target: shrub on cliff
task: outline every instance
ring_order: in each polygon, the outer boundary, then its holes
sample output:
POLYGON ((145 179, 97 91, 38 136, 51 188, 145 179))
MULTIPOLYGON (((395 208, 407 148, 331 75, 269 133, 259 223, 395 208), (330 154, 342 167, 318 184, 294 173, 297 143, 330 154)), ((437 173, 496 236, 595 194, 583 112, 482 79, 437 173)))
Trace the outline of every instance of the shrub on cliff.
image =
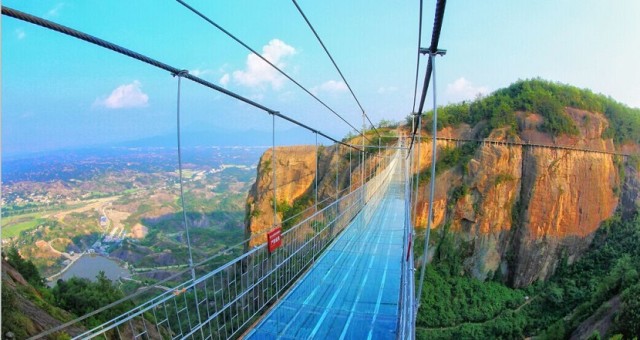
MULTIPOLYGON (((484 120, 489 123, 480 137, 486 137, 493 129, 507 126, 515 133, 517 129, 515 112, 520 111, 536 113, 544 117, 544 121, 539 128, 543 131, 555 136, 563 134, 574 135, 578 134, 577 126, 565 111, 565 107, 571 107, 605 114, 610 124, 602 137, 607 138, 613 138, 615 143, 619 144, 629 141, 640 143, 640 110, 629 107, 601 94, 595 94, 589 90, 536 78, 529 80, 519 80, 506 88, 498 90, 486 97, 478 97, 475 101, 452 104, 438 108, 438 127, 458 127, 462 122, 473 126, 484 120)), ((423 125, 426 130, 430 130, 432 122, 432 110, 424 114, 423 125)))

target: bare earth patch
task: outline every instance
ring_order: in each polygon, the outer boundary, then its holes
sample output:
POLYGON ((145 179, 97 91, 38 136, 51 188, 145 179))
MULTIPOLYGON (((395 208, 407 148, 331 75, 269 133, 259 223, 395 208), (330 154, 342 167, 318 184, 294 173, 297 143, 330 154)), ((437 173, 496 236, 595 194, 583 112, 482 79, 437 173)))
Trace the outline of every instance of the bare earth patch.
POLYGON ((123 221, 127 219, 131 214, 129 212, 125 212, 112 209, 105 209, 105 213, 111 222, 111 224, 112 229, 120 230, 125 228, 124 227, 123 221))
MULTIPOLYGON (((108 203, 115 201, 119 196, 113 196, 115 197, 110 197, 98 199, 87 202, 87 204, 81 207, 75 209, 65 210, 57 213, 53 215, 54 218, 62 222, 68 214, 84 212, 94 210, 100 212, 102 207, 108 203)), ((69 203, 73 205, 73 202, 69 203)), ((44 217, 49 217, 48 215, 44 217)))
POLYGON ((41 258, 58 258, 62 255, 61 254, 60 252, 51 247, 49 243, 43 240, 38 240, 35 244, 38 249, 37 252, 36 257, 41 258))
POLYGON ((130 235, 133 238, 141 239, 145 237, 148 233, 148 228, 143 225, 139 223, 135 225, 132 228, 130 235))

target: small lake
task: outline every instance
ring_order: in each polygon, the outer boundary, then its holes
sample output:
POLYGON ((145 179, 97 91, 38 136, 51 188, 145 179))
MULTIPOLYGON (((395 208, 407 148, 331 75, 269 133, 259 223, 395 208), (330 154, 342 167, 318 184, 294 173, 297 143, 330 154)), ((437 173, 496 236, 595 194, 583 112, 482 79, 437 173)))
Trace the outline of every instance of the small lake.
POLYGON ((97 276, 100 271, 104 271, 106 276, 111 280, 114 281, 123 276, 129 276, 129 271, 120 266, 118 262, 99 255, 83 255, 80 259, 75 262, 69 269, 64 272, 60 278, 64 280, 67 280, 72 277, 76 276, 77 277, 90 279, 91 281, 95 281, 97 276))

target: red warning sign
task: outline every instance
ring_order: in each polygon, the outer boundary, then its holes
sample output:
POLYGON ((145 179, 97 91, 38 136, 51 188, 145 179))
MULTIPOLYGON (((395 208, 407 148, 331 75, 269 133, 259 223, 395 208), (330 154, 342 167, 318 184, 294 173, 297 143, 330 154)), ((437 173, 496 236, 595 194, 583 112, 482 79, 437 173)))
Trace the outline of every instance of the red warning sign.
POLYGON ((282 243, 281 232, 282 231, 280 227, 277 228, 272 230, 267 233, 268 245, 268 249, 269 253, 271 253, 281 246, 282 243))

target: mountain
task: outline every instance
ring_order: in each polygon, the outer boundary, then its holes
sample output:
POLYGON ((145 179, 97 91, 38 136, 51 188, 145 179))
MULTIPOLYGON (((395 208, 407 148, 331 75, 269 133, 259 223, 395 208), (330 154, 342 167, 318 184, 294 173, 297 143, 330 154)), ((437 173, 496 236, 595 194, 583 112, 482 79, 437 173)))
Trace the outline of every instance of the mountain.
MULTIPOLYGON (((640 110, 627 108, 604 97, 588 91, 535 79, 518 82, 485 98, 444 108, 439 118, 440 136, 456 139, 490 140, 494 143, 464 143, 452 141, 438 141, 439 156, 434 221, 436 239, 443 239, 449 232, 453 237, 451 247, 459 249, 464 254, 462 270, 481 280, 499 277, 515 287, 525 287, 537 281, 549 278, 562 261, 574 262, 589 246, 597 229, 617 212, 628 218, 636 211, 640 201, 638 163, 640 132, 640 110)), ((425 190, 419 190, 418 207, 419 226, 425 226, 427 206, 425 190)), ((426 173, 430 165, 430 143, 422 143, 423 153, 419 173, 426 173)), ((431 115, 427 114, 426 131, 431 115)))
MULTIPOLYGON (((535 79, 517 82, 486 97, 439 108, 436 175, 435 181, 434 218, 429 245, 427 274, 416 325, 416 338, 521 338, 535 336, 546 338, 581 338, 617 335, 632 338, 639 335, 640 269, 640 110, 627 107, 610 98, 571 86, 535 79)), ((316 149, 312 146, 282 146, 275 149, 275 158, 268 149, 259 161, 257 179, 247 199, 246 236, 259 235, 273 225, 273 161, 278 185, 276 222, 282 221, 285 229, 311 213, 314 199, 316 149)), ((322 201, 348 186, 349 180, 357 187, 360 167, 375 168, 374 157, 362 163, 357 156, 349 164, 344 150, 331 146, 318 150, 318 200, 322 201)), ((416 145, 411 173, 419 179, 417 194, 415 256, 419 267, 425 235, 431 160, 430 130, 433 114, 426 112, 420 129, 424 140, 416 145)), ((410 134, 410 122, 391 134, 410 134)), ((258 236, 250 246, 266 241, 258 236)))
MULTIPOLYGON (((437 141, 438 157, 432 247, 429 255, 431 260, 442 260, 446 256, 436 251, 445 240, 452 252, 462 253, 459 270, 481 280, 497 278, 514 287, 525 287, 537 281, 548 279, 563 260, 572 263, 585 252, 601 224, 618 213, 627 219, 634 214, 640 202, 640 176, 638 171, 640 148, 640 110, 626 107, 609 98, 570 86, 535 79, 515 83, 484 98, 443 107, 439 111, 439 136, 453 139, 437 141)), ((309 197, 313 192, 315 152, 313 146, 276 147, 276 177, 278 181, 277 201, 284 204, 285 212, 296 206, 298 212, 312 203, 309 197)), ((257 181, 248 198, 247 235, 256 234, 273 225, 273 214, 261 214, 272 210, 271 153, 268 149, 259 164, 257 181)), ((417 148, 421 149, 419 166, 416 152, 412 172, 421 179, 418 191, 417 228, 424 230, 426 223, 428 182, 431 154, 431 141, 423 141, 417 148)), ((334 146, 319 152, 319 187, 335 182, 330 175, 336 168, 344 175, 346 167, 342 164, 334 146)), ((424 114, 422 133, 428 136, 432 112, 424 114)), ((352 168, 358 174, 359 159, 355 159, 352 168)), ((343 188, 348 176, 341 175, 339 180, 343 188)), ((286 219, 287 215, 279 210, 278 219, 286 219)), ((408 133, 409 127, 400 127, 400 133, 408 133)), ((319 200, 328 195, 321 190, 319 200)))
MULTIPOLYGON (((261 131, 253 129, 247 130, 224 130, 220 129, 210 130, 206 130, 196 124, 193 124, 184 128, 181 132, 182 145, 187 147, 200 146, 266 146, 272 144, 272 135, 271 131, 261 131)), ((173 132, 166 134, 117 143, 117 147, 176 147, 177 143, 177 134, 173 132)), ((299 129, 290 129, 292 130, 277 131, 277 136, 276 143, 279 145, 291 145, 298 144, 305 140, 311 140, 313 134, 299 129)))

